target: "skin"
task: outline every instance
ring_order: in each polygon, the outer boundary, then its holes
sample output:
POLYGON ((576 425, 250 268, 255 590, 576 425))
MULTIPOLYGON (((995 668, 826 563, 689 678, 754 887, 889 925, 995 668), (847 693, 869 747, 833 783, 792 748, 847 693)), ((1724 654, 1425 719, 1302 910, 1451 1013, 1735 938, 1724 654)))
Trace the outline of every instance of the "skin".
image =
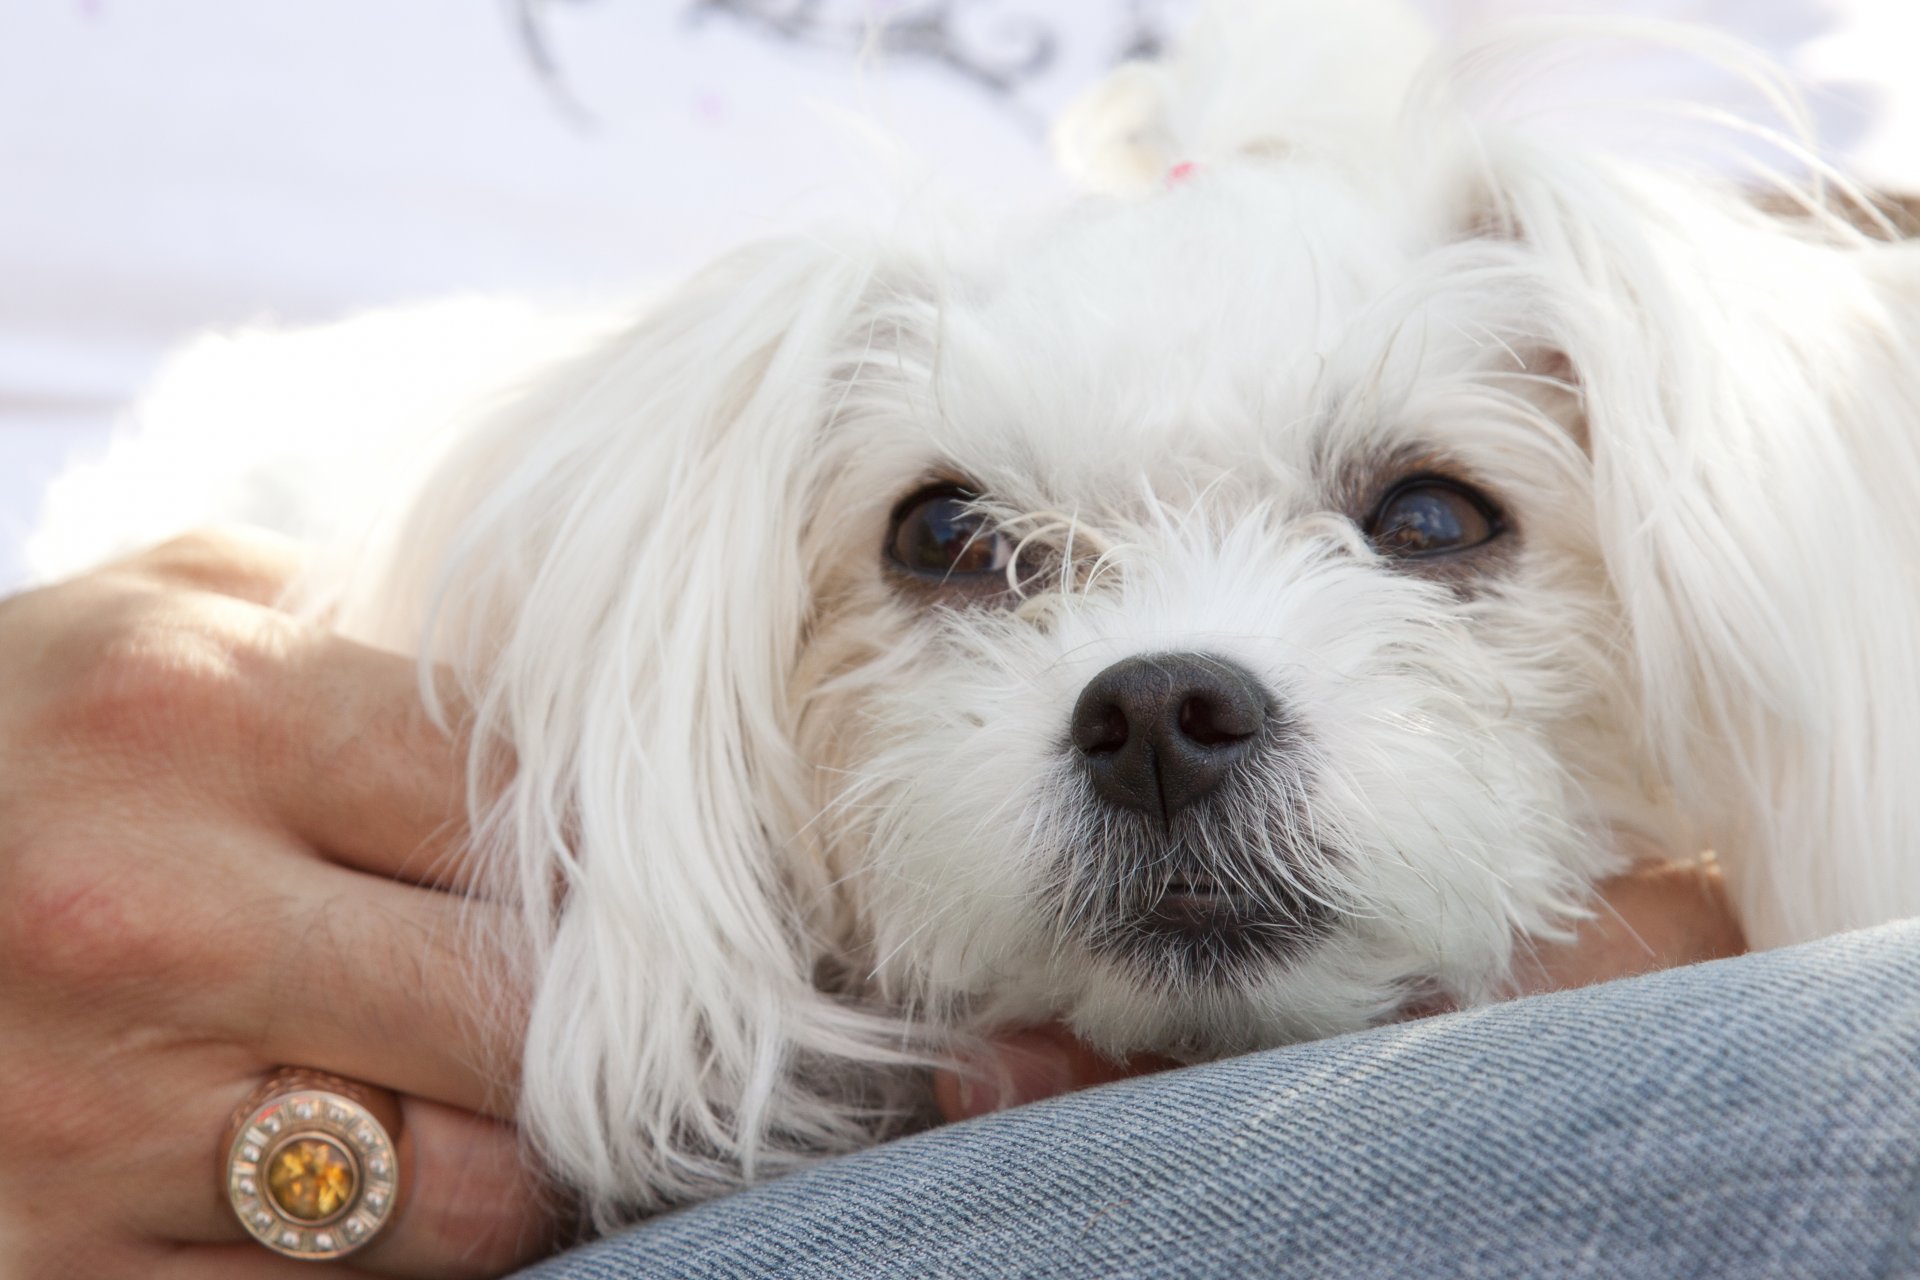
MULTIPOLYGON (((360 1275, 498 1277, 559 1247, 565 1214, 529 1169, 510 1127, 524 1000, 457 939, 490 906, 473 893, 463 861, 464 748, 426 720, 412 660, 345 642, 271 607, 299 563, 291 547, 259 537, 195 535, 56 586, 0 600, 0 1135, 0 1259, 9 1275, 211 1280, 360 1275), (230 1114, 280 1065, 320 1067, 394 1092, 401 1114, 402 1202, 383 1238, 345 1264, 312 1264, 277 1259, 244 1236, 220 1194, 218 1147, 230 1114)), ((1743 949, 1712 867, 1654 868, 1606 886, 1604 908, 1574 944, 1539 951, 1523 971, 1520 993, 1572 986, 1743 949)), ((1168 1065, 1103 1061, 1055 1027, 1009 1031, 977 1074, 941 1076, 935 1090, 948 1118, 962 1118, 1168 1065)))
POLYGON ((461 893, 462 752, 424 717, 413 661, 348 643, 269 608, 297 562, 284 544, 202 536, 182 540, 67 583, 0 601, 0 1135, 0 1269, 11 1275, 217 1279, 345 1275, 496 1276, 554 1247, 554 1212, 525 1168, 508 1125, 520 1023, 512 993, 479 994, 468 958, 455 946, 464 912, 488 909, 461 893), (219 1187, 217 1145, 235 1107, 278 1065, 315 1066, 395 1091, 401 1110, 402 1205, 387 1232, 348 1266, 279 1260, 244 1236, 219 1187))

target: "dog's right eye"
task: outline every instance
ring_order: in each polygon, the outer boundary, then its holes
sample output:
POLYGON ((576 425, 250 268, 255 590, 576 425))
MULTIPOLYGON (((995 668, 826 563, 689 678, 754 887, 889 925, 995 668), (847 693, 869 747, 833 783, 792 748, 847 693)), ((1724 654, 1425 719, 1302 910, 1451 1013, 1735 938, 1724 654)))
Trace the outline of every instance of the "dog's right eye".
POLYGON ((974 509, 977 496, 957 486, 943 485, 921 490, 905 500, 895 511, 889 542, 889 556, 897 565, 918 576, 936 579, 979 577, 1004 573, 1013 556, 1013 544, 1006 535, 991 527, 987 518, 974 509))
POLYGON ((1490 500, 1476 490, 1460 482, 1433 475, 1416 475, 1402 481, 1390 489, 1365 527, 1368 536, 1382 555, 1404 559, 1418 559, 1453 554, 1480 546, 1501 534, 1503 526, 1490 500))

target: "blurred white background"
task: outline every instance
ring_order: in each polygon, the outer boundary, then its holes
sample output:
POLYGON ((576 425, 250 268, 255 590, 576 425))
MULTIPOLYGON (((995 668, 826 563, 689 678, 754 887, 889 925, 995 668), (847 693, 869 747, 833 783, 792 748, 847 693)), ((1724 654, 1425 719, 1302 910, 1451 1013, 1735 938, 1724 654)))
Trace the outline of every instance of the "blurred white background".
MULTIPOLYGON (((1030 206, 1061 190, 1044 148, 1046 119, 1115 62, 1174 33, 1193 0, 422 0, 260 4, 257 0, 45 0, 0 8, 0 592, 20 582, 18 546, 46 481, 73 451, 95 449, 164 353, 196 330, 260 320, 319 320, 390 302, 471 291, 578 295, 678 277, 735 242, 834 215, 888 216, 894 194, 845 117, 873 120, 951 188, 986 206, 1030 206)), ((1902 89, 1920 65, 1920 4, 1912 0, 1423 0, 1422 7, 1456 31, 1513 13, 1656 13, 1711 21, 1762 44, 1822 86, 1812 101, 1824 133, 1867 181, 1920 191, 1920 96, 1902 89)), ((1642 67, 1637 82, 1710 102, 1724 90, 1699 70, 1642 67)))

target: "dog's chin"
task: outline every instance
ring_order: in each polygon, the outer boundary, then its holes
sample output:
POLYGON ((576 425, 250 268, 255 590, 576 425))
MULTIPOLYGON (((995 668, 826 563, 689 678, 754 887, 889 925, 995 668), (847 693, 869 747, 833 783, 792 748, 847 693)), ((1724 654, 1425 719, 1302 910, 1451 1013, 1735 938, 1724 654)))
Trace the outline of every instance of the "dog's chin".
POLYGON ((1085 930, 1075 949, 1083 959, 1061 1019, 1094 1048, 1117 1060, 1148 1053, 1192 1063, 1349 1032, 1404 1019, 1414 1007, 1433 1003, 1447 984, 1410 976, 1404 953, 1391 958, 1341 911, 1334 894, 1262 884, 1256 892, 1238 891, 1200 875, 1177 877, 1151 894, 1137 895, 1116 908, 1111 918, 1085 930))
POLYGON ((1236 976, 1229 982, 1203 973, 1211 958, 1195 961, 1196 951, 1204 957, 1217 942, 1194 943, 1183 939, 1162 952, 1162 973, 1146 973, 1144 953, 1134 953, 1121 962, 1098 958, 1060 1018, 1085 1043, 1116 1062, 1146 1054, 1187 1062, 1207 1061, 1363 1028, 1392 1018, 1391 1009, 1369 1017, 1360 1001, 1328 1001, 1323 983, 1317 999, 1299 999, 1326 972, 1314 947, 1303 948, 1290 961, 1261 963, 1236 954, 1224 961, 1236 976))
POLYGON ((1111 910, 1102 925, 1090 931, 1088 945, 1097 956, 1151 986, 1173 989, 1248 986, 1296 959, 1326 935, 1333 919, 1325 901, 1289 884, 1262 884, 1257 891, 1236 887, 1203 872, 1177 875, 1148 891, 1131 895, 1111 910))

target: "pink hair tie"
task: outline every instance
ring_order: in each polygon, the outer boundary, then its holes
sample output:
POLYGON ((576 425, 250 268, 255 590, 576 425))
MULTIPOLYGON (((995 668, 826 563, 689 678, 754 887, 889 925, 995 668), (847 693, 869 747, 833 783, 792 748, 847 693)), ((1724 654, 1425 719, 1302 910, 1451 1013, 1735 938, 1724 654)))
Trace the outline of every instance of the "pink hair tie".
POLYGON ((1177 186, 1194 176, 1199 167, 1195 161, 1182 161, 1173 165, 1167 170, 1164 181, 1166 186, 1170 188, 1177 186))

